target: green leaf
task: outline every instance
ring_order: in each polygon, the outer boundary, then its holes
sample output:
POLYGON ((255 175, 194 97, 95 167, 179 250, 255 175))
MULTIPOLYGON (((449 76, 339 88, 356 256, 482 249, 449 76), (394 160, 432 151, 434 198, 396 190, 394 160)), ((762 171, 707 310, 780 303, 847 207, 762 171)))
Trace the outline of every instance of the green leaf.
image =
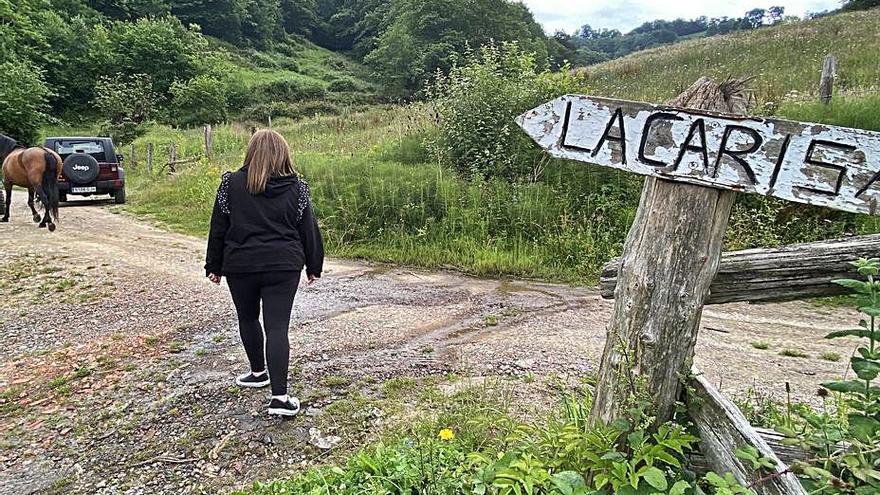
POLYGON ((852 329, 846 330, 832 332, 825 336, 826 339, 832 339, 851 336, 856 337, 869 338, 871 335, 871 331, 864 329, 852 329))
POLYGON ((869 293, 869 287, 867 283, 862 281, 850 279, 840 279, 831 281, 836 284, 853 290, 860 293, 869 293))
POLYGON ((870 306, 859 307, 859 311, 871 316, 875 317, 880 316, 880 308, 870 306))
POLYGON ((873 442, 880 433, 880 421, 871 417, 858 414, 851 414, 848 416, 849 428, 849 433, 854 437, 863 442, 868 443, 873 442))
POLYGON ((852 368, 860 379, 865 380, 874 380, 880 373, 880 363, 870 360, 858 357, 852 357, 850 361, 852 368))
POLYGON ((552 478, 553 484, 565 495, 571 495, 586 488, 586 483, 583 477, 579 473, 572 471, 563 471, 565 472, 556 473, 552 478))
MULTIPOLYGON (((866 386, 864 382, 856 380, 852 380, 848 381, 823 382, 821 386, 831 391, 836 392, 853 393, 866 394, 866 386)), ((878 387, 872 387, 873 389, 878 387)))
POLYGON ((644 433, 640 431, 634 431, 627 436, 627 442, 630 447, 634 449, 639 446, 643 442, 644 438, 644 433))
POLYGON ((641 476, 654 488, 661 491, 665 491, 668 486, 668 481, 663 471, 656 467, 649 467, 641 473, 641 476))
POLYGON ((691 487, 689 483, 685 481, 681 480, 675 483, 671 488, 668 495, 684 495, 687 489, 691 487))

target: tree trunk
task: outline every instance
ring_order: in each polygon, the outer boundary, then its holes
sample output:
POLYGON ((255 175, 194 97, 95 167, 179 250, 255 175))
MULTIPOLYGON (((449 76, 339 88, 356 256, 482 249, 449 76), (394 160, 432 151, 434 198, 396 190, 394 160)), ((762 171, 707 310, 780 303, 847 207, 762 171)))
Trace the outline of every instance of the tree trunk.
MULTIPOLYGON (((778 302, 846 294, 852 291, 831 282, 836 279, 851 278, 853 271, 850 262, 860 258, 875 258, 880 252, 880 234, 784 246, 779 248, 757 249, 722 253, 719 271, 710 286, 710 294, 706 304, 721 304, 735 302, 778 302)), ((600 293, 603 298, 613 298, 618 281, 619 258, 605 264, 600 281, 600 293)))
MULTIPOLYGON (((724 235, 736 192, 648 178, 645 183, 636 217, 625 242, 613 314, 608 328, 591 417, 593 423, 609 423, 626 417, 634 397, 649 401, 647 412, 655 416, 655 425, 671 419, 683 378, 687 374, 693 355, 702 309, 718 267, 724 235)), ((718 84, 702 78, 669 105, 732 114, 744 114, 746 106, 740 81, 718 84)))

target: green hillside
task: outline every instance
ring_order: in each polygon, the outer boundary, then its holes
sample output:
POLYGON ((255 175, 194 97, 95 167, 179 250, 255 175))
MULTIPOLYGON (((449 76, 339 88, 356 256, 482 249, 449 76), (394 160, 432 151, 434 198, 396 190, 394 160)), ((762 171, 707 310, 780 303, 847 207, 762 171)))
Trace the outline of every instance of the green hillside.
POLYGON ((702 75, 718 79, 746 76, 753 77, 752 85, 759 113, 769 103, 780 104, 789 92, 816 93, 823 59, 827 53, 838 57, 838 87, 851 91, 880 87, 880 11, 874 10, 846 13, 757 30, 685 41, 674 45, 638 52, 622 58, 583 69, 593 93, 605 96, 655 102, 667 101, 702 75))

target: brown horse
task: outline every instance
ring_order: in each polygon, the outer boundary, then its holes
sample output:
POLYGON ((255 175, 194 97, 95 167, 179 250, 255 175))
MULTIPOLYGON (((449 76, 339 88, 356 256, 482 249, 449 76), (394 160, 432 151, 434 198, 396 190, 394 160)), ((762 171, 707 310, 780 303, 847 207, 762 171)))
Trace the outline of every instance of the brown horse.
POLYGON ((2 174, 5 182, 6 202, 4 215, 0 222, 9 222, 12 189, 14 184, 28 189, 28 204, 33 214, 33 222, 39 222, 39 228, 48 227, 49 231, 54 231, 55 227, 52 218, 57 219, 59 202, 58 181, 62 172, 60 156, 52 150, 40 147, 27 148, 21 147, 12 139, 0 133, 0 159, 2 159, 2 174), (41 203, 45 211, 42 219, 34 206, 34 198, 35 194, 41 203))

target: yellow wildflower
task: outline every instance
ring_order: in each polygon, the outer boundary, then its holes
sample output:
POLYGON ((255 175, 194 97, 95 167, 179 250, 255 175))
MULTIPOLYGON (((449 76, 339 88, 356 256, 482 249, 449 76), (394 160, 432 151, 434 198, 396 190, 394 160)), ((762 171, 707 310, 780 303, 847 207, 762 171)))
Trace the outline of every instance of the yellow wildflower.
POLYGON ((455 433, 450 429, 446 428, 441 430, 440 431, 438 435, 441 440, 445 441, 449 441, 454 439, 455 437, 455 433))

